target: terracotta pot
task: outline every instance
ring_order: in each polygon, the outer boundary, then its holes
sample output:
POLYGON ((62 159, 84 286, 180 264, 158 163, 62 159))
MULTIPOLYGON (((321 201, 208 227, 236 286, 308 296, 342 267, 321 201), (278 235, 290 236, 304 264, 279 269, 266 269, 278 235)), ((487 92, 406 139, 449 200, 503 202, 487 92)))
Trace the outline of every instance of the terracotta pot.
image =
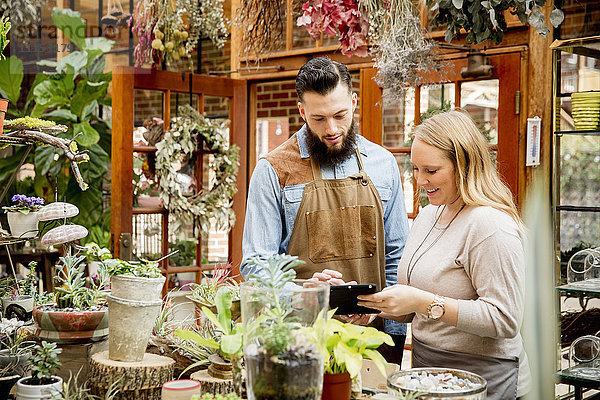
POLYGON ((20 212, 8 212, 7 215, 8 222, 12 236, 19 238, 32 238, 37 236, 38 232, 38 225, 37 212, 31 212, 27 214, 24 214, 20 212))
POLYGON ((324 375, 322 396, 322 400, 349 400, 351 397, 351 387, 352 381, 348 372, 343 373, 335 374, 326 374, 324 375))
POLYGON ((5 114, 7 110, 9 101, 5 99, 0 99, 0 136, 2 135, 3 131, 3 129, 5 114))
POLYGON ((43 339, 47 339, 61 343, 88 343, 103 340, 108 334, 108 309, 93 311, 73 311, 69 312, 61 311, 46 311, 36 307, 33 311, 33 317, 38 326, 37 336, 43 339))

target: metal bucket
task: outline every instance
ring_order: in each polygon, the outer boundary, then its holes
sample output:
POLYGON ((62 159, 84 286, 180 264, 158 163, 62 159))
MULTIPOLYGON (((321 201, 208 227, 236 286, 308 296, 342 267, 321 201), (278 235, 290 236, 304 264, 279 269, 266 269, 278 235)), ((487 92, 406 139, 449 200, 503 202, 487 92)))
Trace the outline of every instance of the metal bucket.
POLYGON ((447 368, 413 368, 396 372, 388 376, 387 380, 388 394, 400 398, 404 398, 408 396, 416 396, 408 398, 434 400, 443 400, 447 399, 456 400, 485 400, 487 391, 487 383, 485 379, 478 375, 467 371, 447 368), (421 388, 407 388, 398 383, 405 377, 415 374, 423 375, 425 373, 436 375, 449 373, 458 378, 470 381, 469 388, 453 389, 448 389, 448 391, 434 391, 421 388))

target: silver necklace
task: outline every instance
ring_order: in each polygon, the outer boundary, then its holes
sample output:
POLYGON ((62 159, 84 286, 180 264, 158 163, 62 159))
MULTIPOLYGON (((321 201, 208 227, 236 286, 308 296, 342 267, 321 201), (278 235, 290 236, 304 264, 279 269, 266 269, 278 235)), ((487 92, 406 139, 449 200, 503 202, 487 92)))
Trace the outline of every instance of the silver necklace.
POLYGON ((434 246, 444 233, 448 229, 450 225, 457 217, 464 208, 465 208, 466 204, 463 204, 458 211, 450 221, 442 230, 432 243, 425 249, 413 263, 412 262, 414 258, 417 253, 421 248, 437 224, 442 215, 444 210, 446 209, 446 205, 444 205, 444 208, 436 218, 432 226, 422 241, 412 255, 408 263, 406 275, 407 284, 410 285, 410 279, 413 271, 416 265, 421 258, 434 246))

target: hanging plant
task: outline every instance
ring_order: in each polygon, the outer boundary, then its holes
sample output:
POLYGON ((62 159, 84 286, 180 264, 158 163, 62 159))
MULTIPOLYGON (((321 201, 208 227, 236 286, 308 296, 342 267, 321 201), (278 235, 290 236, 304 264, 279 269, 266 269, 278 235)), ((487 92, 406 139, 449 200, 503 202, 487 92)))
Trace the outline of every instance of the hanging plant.
MULTIPOLYGON (((461 28, 467 32, 466 43, 480 43, 488 40, 493 41, 497 44, 501 43, 507 27, 504 15, 506 11, 518 16, 519 20, 524 24, 528 23, 536 29, 537 33, 544 37, 548 35, 549 29, 545 22, 545 17, 539 8, 545 4, 546 0, 431 0, 427 0, 427 4, 435 13, 435 22, 441 25, 446 25, 445 41, 449 42, 455 37, 459 35, 461 28)), ((554 9, 550 15, 550 23, 556 28, 564 19, 564 13, 558 9, 554 9)))
POLYGON ((244 0, 237 11, 235 21, 241 33, 240 46, 241 59, 246 59, 248 65, 252 57, 257 62, 265 55, 280 49, 282 41, 284 37, 286 16, 285 17, 286 4, 286 0, 244 0))
POLYGON ((116 38, 118 35, 120 27, 130 26, 131 15, 129 13, 125 13, 123 9, 120 1, 116 0, 108 0, 107 9, 109 13, 105 15, 101 18, 101 22, 103 25, 103 36, 112 39, 116 38))
POLYGON ((319 40, 322 34, 339 37, 339 41, 342 47, 341 50, 342 54, 350 56, 353 55, 364 57, 368 56, 368 42, 369 22, 365 13, 359 11, 359 1, 339 0, 314 0, 312 6, 310 1, 306 1, 301 9, 305 12, 297 20, 297 26, 305 26, 310 36, 315 40, 319 40))
POLYGON ((228 230, 233 226, 235 215, 231 207, 233 195, 237 192, 236 177, 239 166, 238 160, 239 148, 235 145, 229 146, 227 138, 227 129, 228 121, 217 121, 206 118, 187 104, 179 109, 179 117, 174 118, 169 129, 162 140, 157 144, 156 173, 159 183, 160 195, 164 205, 175 218, 174 232, 186 225, 194 223, 199 231, 208 232, 212 220, 218 228, 228 230), (204 143, 213 156, 208 166, 211 177, 208 187, 194 195, 186 195, 176 166, 192 158, 195 151, 204 143))
POLYGON ((228 33, 228 22, 223 13, 223 0, 205 0, 201 1, 189 0, 142 0, 137 3, 134 15, 132 31, 138 36, 138 43, 134 50, 135 65, 139 67, 151 60, 153 55, 160 60, 164 59, 167 65, 182 58, 189 58, 196 47, 199 39, 203 36, 208 37, 218 49, 223 47, 228 33))
POLYGON ((364 0, 365 11, 370 17, 370 32, 372 36, 378 39, 375 43, 373 50, 377 72, 374 80, 384 89, 389 89, 384 92, 386 101, 397 101, 403 99, 406 89, 425 83, 425 75, 429 72, 442 70, 445 64, 438 59, 438 46, 434 40, 428 39, 417 15, 412 0, 391 0, 387 2, 387 8, 382 7, 381 1, 371 0, 364 0))

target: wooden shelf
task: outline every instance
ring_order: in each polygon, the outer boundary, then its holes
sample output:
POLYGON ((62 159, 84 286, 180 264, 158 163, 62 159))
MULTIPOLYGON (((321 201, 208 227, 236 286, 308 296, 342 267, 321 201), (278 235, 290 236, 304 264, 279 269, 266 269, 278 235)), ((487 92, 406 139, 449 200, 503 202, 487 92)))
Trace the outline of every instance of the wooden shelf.
POLYGON ((565 131, 555 131, 554 134, 557 135, 577 135, 600 136, 600 130, 567 130, 565 131))
POLYGON ((133 150, 134 152, 149 153, 156 152, 157 149, 156 146, 149 146, 139 145, 135 145, 133 146, 133 150))
POLYGON ((149 214, 163 214, 167 213, 167 209, 163 207, 134 207, 132 210, 132 214, 134 215, 149 214))

